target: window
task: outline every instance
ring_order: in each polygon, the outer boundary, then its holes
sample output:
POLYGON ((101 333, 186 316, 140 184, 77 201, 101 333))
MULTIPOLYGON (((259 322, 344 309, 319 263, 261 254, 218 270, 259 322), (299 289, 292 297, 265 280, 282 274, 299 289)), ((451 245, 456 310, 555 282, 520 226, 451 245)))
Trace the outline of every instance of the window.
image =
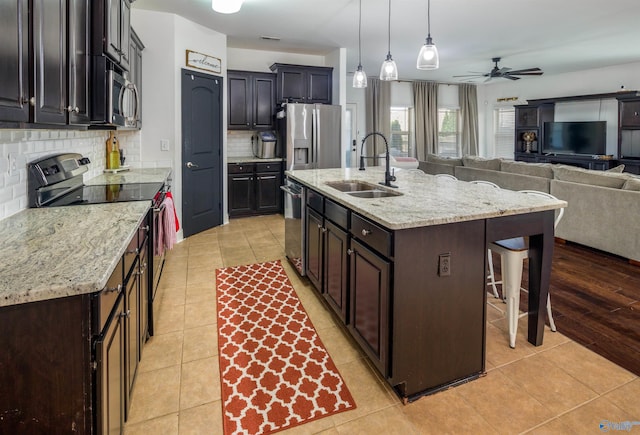
POLYGON ((455 108, 438 108, 438 154, 442 156, 453 157, 460 157, 460 149, 459 138, 460 134, 459 129, 459 109, 455 108))
POLYGON ((390 116, 391 122, 391 137, 389 142, 390 154, 400 157, 415 157, 414 147, 413 120, 413 108, 409 107, 391 107, 391 112, 390 116))
POLYGON ((494 144, 493 157, 498 158, 505 158, 514 159, 514 142, 515 120, 515 109, 512 107, 503 107, 494 109, 494 144))

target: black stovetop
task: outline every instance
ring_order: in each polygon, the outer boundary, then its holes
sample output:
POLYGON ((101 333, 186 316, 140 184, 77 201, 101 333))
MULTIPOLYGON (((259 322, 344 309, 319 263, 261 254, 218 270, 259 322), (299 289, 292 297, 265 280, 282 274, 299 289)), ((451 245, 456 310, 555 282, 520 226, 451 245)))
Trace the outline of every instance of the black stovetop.
POLYGON ((153 200, 162 188, 164 184, 160 182, 158 183, 144 183, 122 184, 96 185, 83 185, 63 196, 45 205, 49 207, 77 205, 82 205, 106 203, 136 201, 153 200))

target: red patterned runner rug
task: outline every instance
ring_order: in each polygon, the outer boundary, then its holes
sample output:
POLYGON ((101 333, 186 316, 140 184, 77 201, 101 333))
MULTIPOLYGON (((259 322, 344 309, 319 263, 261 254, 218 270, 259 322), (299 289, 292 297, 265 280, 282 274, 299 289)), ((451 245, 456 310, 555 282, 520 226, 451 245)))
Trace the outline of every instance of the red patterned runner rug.
POLYGON ((224 434, 268 434, 357 407, 352 397, 299 300, 279 260, 264 263, 216 269, 220 374, 221 378, 224 434))

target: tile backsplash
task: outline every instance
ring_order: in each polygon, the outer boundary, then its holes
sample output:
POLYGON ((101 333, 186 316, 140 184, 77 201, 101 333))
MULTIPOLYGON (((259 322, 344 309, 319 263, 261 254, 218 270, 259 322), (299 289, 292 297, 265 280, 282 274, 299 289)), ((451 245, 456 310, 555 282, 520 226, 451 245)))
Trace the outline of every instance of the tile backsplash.
POLYGON ((254 136, 254 141, 257 145, 257 131, 252 131, 228 130, 227 133, 227 157, 249 157, 254 156, 251 140, 254 136))
MULTIPOLYGON (((42 130, 0 130, 0 220, 27 208, 27 164, 32 161, 48 155, 67 152, 79 153, 91 160, 88 172, 84 174, 85 179, 91 178, 102 173, 105 167, 105 142, 109 135, 107 131, 42 130)), ((120 145, 126 159, 125 164, 134 167, 141 167, 140 156, 140 131, 118 131, 117 135, 120 145)))

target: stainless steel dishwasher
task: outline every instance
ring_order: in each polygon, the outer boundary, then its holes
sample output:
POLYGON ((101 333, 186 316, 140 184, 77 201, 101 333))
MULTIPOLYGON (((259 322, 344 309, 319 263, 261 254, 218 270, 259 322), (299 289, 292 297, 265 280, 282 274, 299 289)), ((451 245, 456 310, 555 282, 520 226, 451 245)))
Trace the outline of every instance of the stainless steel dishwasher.
POLYGON ((305 215, 304 211, 305 203, 305 188, 300 184, 288 178, 287 178, 284 185, 280 187, 284 192, 285 239, 285 252, 288 259, 301 276, 306 276, 305 263, 305 239, 304 235, 305 227, 305 215))

